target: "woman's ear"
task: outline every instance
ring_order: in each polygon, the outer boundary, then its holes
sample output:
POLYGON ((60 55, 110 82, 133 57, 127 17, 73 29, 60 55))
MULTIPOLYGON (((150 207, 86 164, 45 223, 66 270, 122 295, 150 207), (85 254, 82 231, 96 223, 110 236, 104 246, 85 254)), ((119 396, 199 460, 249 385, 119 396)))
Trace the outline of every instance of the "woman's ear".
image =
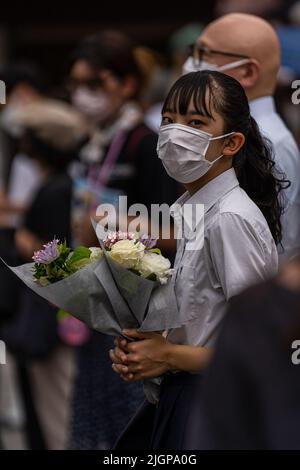
POLYGON ((227 138, 227 142, 222 152, 225 157, 232 157, 239 152, 240 148, 241 149, 245 142, 245 135, 239 132, 237 132, 231 136, 227 138))

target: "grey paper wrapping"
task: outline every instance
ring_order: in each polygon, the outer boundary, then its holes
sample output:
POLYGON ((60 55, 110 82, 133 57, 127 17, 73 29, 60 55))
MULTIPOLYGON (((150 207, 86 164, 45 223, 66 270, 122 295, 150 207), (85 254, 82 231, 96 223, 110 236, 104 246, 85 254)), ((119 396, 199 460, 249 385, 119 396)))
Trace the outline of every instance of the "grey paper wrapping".
POLYGON ((185 315, 178 308, 175 292, 173 279, 170 279, 166 285, 159 285, 154 289, 150 298, 145 317, 140 326, 140 331, 148 332, 153 331, 160 331, 178 328, 184 325, 189 321, 189 317, 185 315))
POLYGON ((37 294, 56 306, 65 310, 84 322, 92 328, 100 332, 116 336, 120 334, 122 329, 126 327, 134 328, 138 326, 126 304, 118 292, 111 289, 114 295, 114 308, 112 305, 104 287, 99 279, 104 279, 108 284, 111 280, 111 274, 106 263, 104 257, 102 260, 94 263, 80 270, 66 279, 44 287, 35 282, 33 276, 33 269, 34 263, 30 263, 15 267, 8 266, 25 284, 37 294))
MULTIPOLYGON (((158 286, 158 282, 151 281, 131 272, 114 262, 108 254, 105 248, 103 241, 100 236, 105 236, 105 231, 103 230, 99 231, 95 220, 91 219, 91 222, 94 229, 100 245, 103 251, 115 282, 122 296, 127 303, 133 314, 136 318, 140 326, 144 319, 151 295, 154 289, 158 286)), ((101 228, 100 224, 99 228, 101 228)))
MULTIPOLYGON (((110 258, 105 249, 102 241, 98 240, 103 251, 117 289, 129 307, 133 315, 136 319, 140 331, 161 331, 172 328, 177 328, 183 326, 187 321, 179 311, 175 294, 174 282, 171 278, 166 285, 161 285, 157 282, 146 279, 127 270, 110 258)), ((114 283, 113 281, 104 286, 111 300, 114 305, 114 296, 110 294, 110 289, 114 283)))
POLYGON ((95 262, 63 280, 44 287, 35 282, 33 275, 33 269, 34 263, 29 263, 16 267, 7 267, 13 272, 33 291, 51 303, 61 308, 83 321, 92 328, 103 333, 113 335, 120 335, 123 328, 138 328, 142 331, 161 331, 166 329, 179 327, 184 324, 184 319, 179 316, 172 280, 167 285, 161 286, 154 282, 145 279, 121 267, 106 255, 99 261, 95 262), (134 300, 133 302, 128 302, 131 290, 134 300), (114 281, 116 276, 118 282, 114 281), (145 303, 145 296, 148 304, 145 303), (137 308, 133 310, 136 304, 137 308))
MULTIPOLYGON (((34 263, 29 263, 16 267, 10 267, 2 260, 10 270, 16 274, 25 284, 37 294, 56 306, 65 310, 97 331, 114 336, 122 335, 123 328, 138 328, 142 331, 161 331, 182 326, 187 320, 179 314, 174 289, 174 283, 172 279, 165 285, 160 285, 155 282, 144 279, 118 265, 106 255, 99 261, 95 262, 63 280, 44 287, 35 282, 33 275, 33 269, 34 263)), ((144 391, 149 402, 157 403, 161 378, 152 378, 144 381, 144 391)))
POLYGON ((105 249, 102 242, 100 242, 101 247, 105 255, 106 260, 111 271, 114 280, 119 289, 120 293, 127 303, 133 314, 136 318, 140 326, 143 321, 152 292, 158 285, 158 283, 144 278, 124 268, 109 257, 105 249))

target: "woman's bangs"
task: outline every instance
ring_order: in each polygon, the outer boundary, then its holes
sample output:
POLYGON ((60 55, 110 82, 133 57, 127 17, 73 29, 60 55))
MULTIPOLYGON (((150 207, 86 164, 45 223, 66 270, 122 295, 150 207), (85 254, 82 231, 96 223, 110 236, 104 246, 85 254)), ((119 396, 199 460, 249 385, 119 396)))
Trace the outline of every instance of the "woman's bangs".
POLYGON ((165 101, 162 111, 162 113, 166 112, 177 113, 181 115, 186 115, 192 102, 194 112, 195 110, 197 114, 212 118, 211 107, 212 109, 212 90, 207 76, 202 76, 198 73, 193 73, 182 76, 172 87, 165 101), (209 89, 209 98, 207 104, 206 90, 209 89))

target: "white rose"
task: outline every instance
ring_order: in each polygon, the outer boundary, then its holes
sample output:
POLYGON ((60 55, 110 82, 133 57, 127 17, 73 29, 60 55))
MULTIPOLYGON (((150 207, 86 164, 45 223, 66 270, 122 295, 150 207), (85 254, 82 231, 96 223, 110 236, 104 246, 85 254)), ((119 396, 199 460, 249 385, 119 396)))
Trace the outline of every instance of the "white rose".
POLYGON ((145 248, 143 244, 139 242, 135 242, 134 240, 121 240, 112 245, 111 249, 108 253, 112 259, 121 265, 126 269, 130 269, 135 268, 137 264, 143 256, 145 248))
POLYGON ((98 247, 90 247, 89 249, 91 252, 90 256, 90 260, 91 262, 102 259, 103 254, 102 249, 98 247))
POLYGON ((166 258, 159 254, 154 253, 146 251, 143 257, 140 261, 138 265, 138 269, 142 277, 149 277, 152 273, 156 275, 159 282, 163 284, 167 282, 168 276, 169 278, 172 272, 170 261, 166 258))

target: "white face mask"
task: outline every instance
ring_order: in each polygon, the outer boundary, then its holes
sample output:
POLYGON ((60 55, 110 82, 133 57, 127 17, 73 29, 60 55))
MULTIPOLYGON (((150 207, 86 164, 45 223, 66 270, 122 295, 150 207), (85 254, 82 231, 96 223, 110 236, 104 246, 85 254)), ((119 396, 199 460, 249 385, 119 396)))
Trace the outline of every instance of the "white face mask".
POLYGON ((236 68, 249 62, 250 59, 246 58, 231 62, 222 66, 218 66, 217 64, 207 62, 202 60, 197 63, 194 58, 190 56, 186 61, 183 66, 182 71, 182 75, 192 72, 196 72, 204 70, 216 71, 223 72, 231 69, 236 68))
POLYGON ((158 157, 161 159, 165 169, 170 176, 177 181, 184 184, 193 182, 200 178, 208 172, 215 162, 222 158, 223 154, 213 161, 206 160, 205 157, 207 150, 211 141, 217 140, 231 135, 236 132, 233 132, 223 135, 215 137, 208 133, 185 125, 177 124, 169 124, 160 128, 157 149, 158 157))
POLYGON ((106 120, 109 115, 110 105, 110 101, 107 95, 101 90, 94 91, 85 86, 79 86, 73 93, 71 97, 72 104, 76 109, 87 117, 95 122, 102 122, 106 120))

